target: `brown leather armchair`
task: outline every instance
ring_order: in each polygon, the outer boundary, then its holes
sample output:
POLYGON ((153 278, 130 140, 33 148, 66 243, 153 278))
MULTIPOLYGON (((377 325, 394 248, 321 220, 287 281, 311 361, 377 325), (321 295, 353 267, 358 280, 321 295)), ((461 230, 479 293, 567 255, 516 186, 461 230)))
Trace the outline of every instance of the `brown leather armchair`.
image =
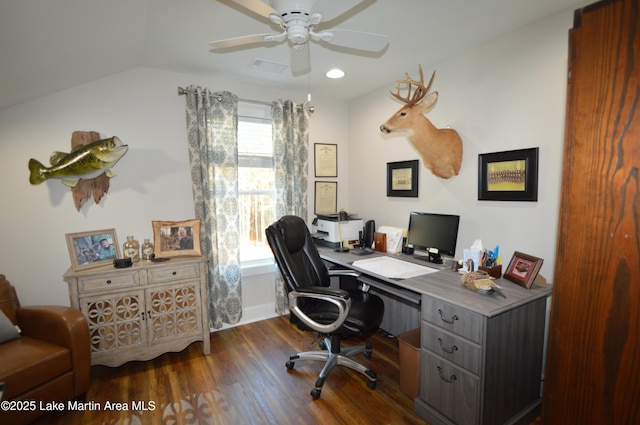
POLYGON ((14 287, 0 273, 0 308, 11 322, 19 326, 21 333, 19 338, 0 344, 0 380, 6 387, 3 400, 35 401, 23 411, 0 409, 0 424, 27 424, 46 412, 41 409, 40 402, 46 403, 51 401, 64 402, 66 407, 66 401, 82 396, 87 392, 90 380, 90 354, 89 331, 86 319, 80 311, 69 307, 57 306, 37 306, 21 307, 14 287))

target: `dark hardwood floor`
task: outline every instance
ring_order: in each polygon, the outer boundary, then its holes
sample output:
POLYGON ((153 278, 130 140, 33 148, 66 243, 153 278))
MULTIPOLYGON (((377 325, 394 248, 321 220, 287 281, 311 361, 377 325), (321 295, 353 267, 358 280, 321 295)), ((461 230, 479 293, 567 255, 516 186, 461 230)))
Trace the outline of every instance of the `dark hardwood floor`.
MULTIPOLYGON (((312 333, 300 331, 289 323, 288 317, 280 317, 211 333, 211 356, 202 356, 202 343, 194 343, 181 353, 168 353, 148 362, 130 362, 116 368, 93 366, 91 385, 85 400, 87 408, 99 406, 101 410, 71 411, 50 414, 37 421, 37 425, 50 424, 78 425, 87 424, 277 424, 426 424, 413 411, 413 401, 401 391, 398 381, 398 346, 397 339, 380 334, 372 336, 366 341, 374 346, 371 360, 359 354, 357 360, 370 366, 378 375, 377 389, 371 391, 366 384, 366 378, 358 373, 342 367, 335 368, 324 385, 320 399, 313 402, 310 393, 321 367, 321 362, 299 362, 290 373, 285 366, 288 356, 297 352, 317 349, 312 333), (114 404, 111 408, 126 407, 130 410, 106 410, 107 402, 114 404), (141 410, 142 404, 150 410, 141 410)), ((361 341, 346 341, 344 345, 355 345, 361 341)))
MULTIPOLYGON (((402 392, 399 385, 398 340, 381 333, 368 338, 367 342, 374 346, 371 360, 359 354, 357 359, 375 370, 378 376, 377 388, 372 391, 366 386, 366 378, 358 373, 342 367, 335 368, 324 385, 321 398, 313 402, 310 393, 321 367, 321 362, 300 362, 291 373, 284 367, 289 355, 297 352, 317 349, 312 333, 302 332, 289 323, 288 317, 279 317, 216 332, 211 334, 211 355, 203 356, 201 343, 194 343, 180 353, 169 353, 147 362, 130 362, 118 367, 93 366, 91 385, 84 401, 87 409, 48 414, 37 421, 37 425, 53 424, 68 425, 98 424, 119 425, 154 424, 219 424, 223 425, 254 424, 426 424, 413 411, 413 400, 402 392)), ((360 341, 346 341, 344 345, 355 345, 360 341)))

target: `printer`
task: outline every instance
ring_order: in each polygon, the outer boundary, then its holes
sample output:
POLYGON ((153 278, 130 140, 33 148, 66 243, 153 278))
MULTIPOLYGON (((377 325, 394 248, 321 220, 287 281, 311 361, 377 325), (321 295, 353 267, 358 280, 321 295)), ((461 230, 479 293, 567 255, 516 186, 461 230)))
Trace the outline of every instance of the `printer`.
POLYGON ((332 214, 330 215, 317 215, 312 224, 312 236, 316 244, 336 248, 340 246, 340 239, 342 238, 345 248, 352 248, 359 243, 360 236, 363 229, 363 220, 355 217, 353 214, 349 214, 347 220, 338 220, 338 214, 332 214))

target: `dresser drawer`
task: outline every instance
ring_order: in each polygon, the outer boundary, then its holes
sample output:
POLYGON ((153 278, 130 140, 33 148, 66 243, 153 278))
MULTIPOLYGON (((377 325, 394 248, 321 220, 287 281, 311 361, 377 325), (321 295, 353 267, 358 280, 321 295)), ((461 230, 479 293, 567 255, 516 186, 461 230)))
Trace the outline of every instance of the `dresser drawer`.
POLYGON ((131 270, 126 272, 111 273, 100 276, 82 277, 78 278, 79 289, 80 293, 83 293, 96 291, 109 290, 115 288, 130 287, 139 286, 139 275, 137 270, 131 270))
POLYGON ((426 403, 457 424, 477 424, 477 405, 480 387, 479 378, 443 360, 423 349, 421 353, 421 379, 420 396, 426 403))
POLYGON ((423 320, 463 337, 471 340, 482 345, 482 331, 484 327, 484 317, 480 315, 467 310, 430 297, 424 296, 422 303, 422 316, 423 320))
POLYGON ((425 322, 423 322, 421 337, 421 345, 432 352, 462 367, 476 375, 480 376, 481 370, 482 350, 480 346, 446 331, 425 322))
POLYGON ((147 269, 148 277, 148 284, 172 281, 185 280, 197 278, 199 277, 199 264, 179 265, 172 266, 168 264, 160 266, 152 267, 147 269))

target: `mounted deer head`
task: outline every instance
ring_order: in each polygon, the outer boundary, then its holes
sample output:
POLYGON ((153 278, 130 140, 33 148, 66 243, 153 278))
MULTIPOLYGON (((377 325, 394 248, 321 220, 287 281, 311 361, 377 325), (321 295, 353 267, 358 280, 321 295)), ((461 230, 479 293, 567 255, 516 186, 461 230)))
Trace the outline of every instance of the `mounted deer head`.
POLYGON ((398 85, 396 93, 391 92, 391 94, 406 105, 401 108, 379 127, 382 133, 406 132, 409 140, 422 157, 424 165, 436 176, 446 179, 459 174, 462 157, 462 142, 457 132, 451 128, 437 129, 423 113, 434 105, 438 97, 438 92, 428 93, 435 75, 435 70, 427 86, 425 88, 423 70, 419 66, 420 81, 412 80, 407 72, 405 80, 397 80, 398 85), (400 95, 402 85, 407 85, 407 96, 400 95))

